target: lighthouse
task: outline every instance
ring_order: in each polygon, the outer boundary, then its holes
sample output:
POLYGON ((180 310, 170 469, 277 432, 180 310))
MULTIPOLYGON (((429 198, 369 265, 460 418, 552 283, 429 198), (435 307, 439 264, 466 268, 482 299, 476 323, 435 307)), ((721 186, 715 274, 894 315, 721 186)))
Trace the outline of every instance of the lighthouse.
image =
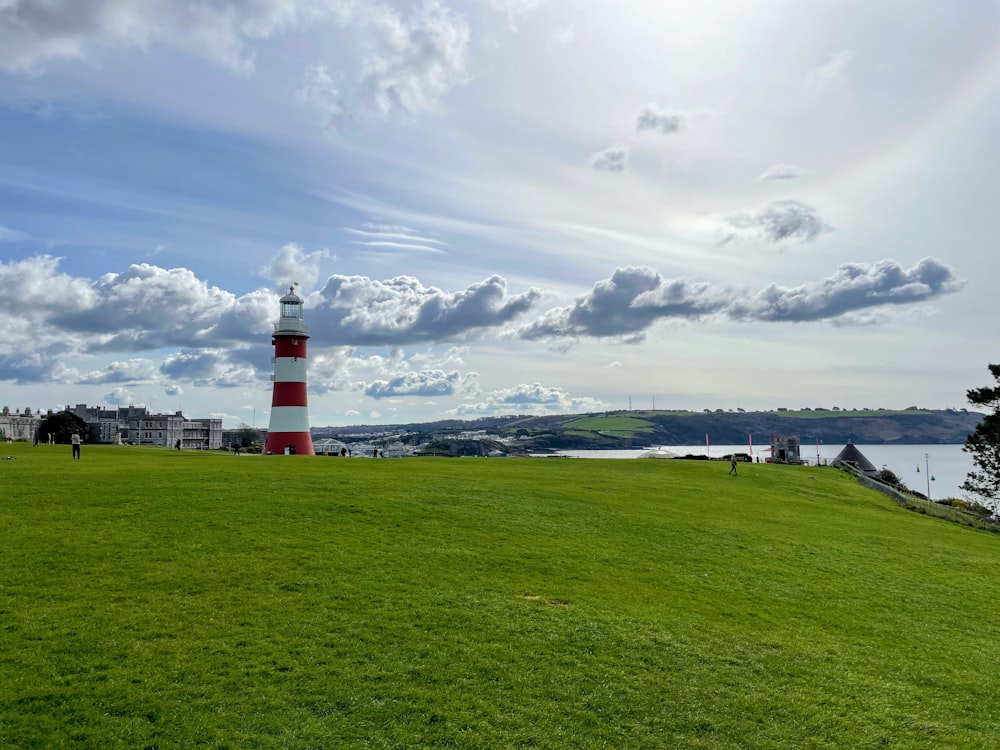
POLYGON ((302 299, 294 293, 294 283, 280 300, 280 320, 275 325, 272 337, 274 368, 272 402, 264 454, 292 454, 315 455, 309 424, 307 398, 306 363, 308 328, 303 320, 302 299))

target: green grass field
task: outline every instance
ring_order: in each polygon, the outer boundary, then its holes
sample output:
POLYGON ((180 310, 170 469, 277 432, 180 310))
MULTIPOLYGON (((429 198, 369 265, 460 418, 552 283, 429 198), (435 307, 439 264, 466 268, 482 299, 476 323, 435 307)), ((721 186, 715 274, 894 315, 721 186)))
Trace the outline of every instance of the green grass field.
POLYGON ((543 459, 360 459, 243 456, 137 448, 83 446, 83 461, 71 462, 69 447, 17 444, 1 449, 18 457, 0 464, 0 746, 10 748, 996 748, 1000 742, 999 537, 909 512, 834 469, 746 464, 731 478, 728 464, 711 462, 543 459))

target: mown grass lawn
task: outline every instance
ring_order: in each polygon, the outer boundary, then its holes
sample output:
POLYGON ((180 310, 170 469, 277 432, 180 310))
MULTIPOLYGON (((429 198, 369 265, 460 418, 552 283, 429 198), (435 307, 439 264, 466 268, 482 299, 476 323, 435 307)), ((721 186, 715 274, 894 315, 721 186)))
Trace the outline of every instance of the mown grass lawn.
POLYGON ((1000 736, 999 538, 908 512, 835 470, 748 464, 730 478, 727 464, 711 462, 542 459, 360 459, 242 456, 84 445, 82 461, 71 462, 69 446, 3 447, 18 458, 0 465, 0 745, 5 747, 458 748, 995 748, 1000 736))

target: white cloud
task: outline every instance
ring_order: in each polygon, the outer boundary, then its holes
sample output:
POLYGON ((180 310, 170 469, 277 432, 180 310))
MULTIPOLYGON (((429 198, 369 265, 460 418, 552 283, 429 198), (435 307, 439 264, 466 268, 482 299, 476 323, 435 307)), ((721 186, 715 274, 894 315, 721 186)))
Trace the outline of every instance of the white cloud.
POLYGON ((103 395, 103 402, 114 406, 121 406, 132 405, 136 403, 136 395, 130 390, 124 386, 119 386, 112 391, 103 395))
POLYGON ((576 39, 576 29, 575 24, 570 24, 558 27, 552 31, 551 38, 552 43, 560 46, 572 44, 576 39))
MULTIPOLYGON (((135 264, 123 273, 106 273, 93 283, 59 272, 58 259, 41 256, 0 265, 0 379, 17 383, 118 384, 117 397, 127 398, 126 389, 136 385, 159 385, 170 395, 180 395, 185 385, 214 388, 259 387, 272 369, 267 334, 277 312, 277 294, 258 290, 240 297, 202 282, 188 269, 135 264), (80 373, 71 360, 97 352, 150 352, 150 357, 119 358, 80 373)), ((424 286, 412 276, 379 281, 364 276, 333 276, 306 300, 311 331, 309 364, 311 393, 342 392, 374 397, 476 397, 479 393, 479 373, 466 371, 467 346, 451 346, 438 355, 429 349, 407 357, 400 345, 453 340, 497 330, 536 308, 543 294, 537 289, 511 296, 502 277, 494 276, 454 293, 424 286), (354 347, 389 347, 386 353, 359 351, 354 347)), ((667 279, 648 267, 620 268, 569 305, 551 309, 515 331, 523 340, 609 338, 636 344, 654 324, 666 320, 698 321, 708 319, 773 323, 829 321, 836 325, 871 325, 885 319, 890 311, 959 291, 965 285, 948 265, 928 257, 909 269, 888 258, 871 265, 845 263, 832 276, 795 287, 734 288, 681 278, 667 279)), ((492 394, 478 404, 466 404, 465 413, 527 410, 530 404, 547 410, 586 411, 594 404, 534 384, 492 394)))
POLYGON ((57 270, 62 259, 48 255, 39 255, 7 263, 0 262, 0 312, 9 319, 28 315, 35 321, 37 316, 60 314, 74 315, 94 303, 95 295, 86 280, 72 277, 57 270), (31 304, 24 304, 30 300, 31 304))
POLYGON ((738 214, 726 217, 725 221, 730 226, 741 231, 735 236, 758 237, 772 243, 777 243, 787 240, 797 240, 804 242, 814 240, 819 234, 833 230, 812 207, 795 200, 774 201, 756 214, 738 214))
POLYGON ((196 386, 221 388, 240 387, 254 382, 259 378, 258 371, 253 367, 233 361, 228 350, 205 348, 184 349, 165 358, 159 372, 172 381, 189 382, 196 386))
MULTIPOLYGON (((225 358, 238 360, 247 347, 262 340, 277 309, 277 295, 256 293, 240 298, 204 283, 188 269, 166 269, 146 264, 134 264, 124 273, 107 273, 94 282, 59 272, 59 259, 44 255, 0 265, 0 345, 0 379, 45 382, 66 379, 83 384, 163 381, 162 373, 154 370, 151 361, 141 358, 113 361, 101 369, 81 374, 61 364, 69 356, 98 352, 135 352, 226 343, 225 358)), ((227 366, 247 373, 245 363, 227 366)))
POLYGON ((324 288, 310 299, 314 336, 327 343, 362 345, 406 344, 427 341, 445 341, 482 329, 499 327, 534 307, 540 298, 540 292, 534 289, 515 295, 508 295, 506 282, 502 277, 493 276, 460 292, 448 292, 424 286, 412 276, 380 281, 361 276, 334 275, 329 278, 324 288))
POLYGON ((792 288, 784 288, 773 284, 753 294, 743 295, 735 300, 726 313, 734 319, 743 320, 798 322, 832 319, 869 324, 875 322, 871 317, 873 310, 931 300, 942 295, 959 291, 966 283, 957 278, 953 270, 936 259, 927 257, 908 270, 893 260, 885 259, 870 265, 858 263, 844 264, 831 277, 792 288))
POLYGON ((377 39, 376 47, 364 64, 364 73, 360 88, 364 98, 384 115, 397 108, 410 115, 433 108, 439 99, 451 89, 467 81, 466 64, 469 40, 469 27, 463 17, 454 14, 435 0, 425 0, 422 8, 414 13, 407 23, 389 9, 384 11, 373 21, 377 39))
POLYGON ((317 63, 307 66, 304 71, 302 83, 296 94, 299 104, 310 105, 322 113, 324 128, 330 132, 337 132, 348 117, 346 107, 340 87, 336 82, 325 64, 317 63))
MULTIPOLYGON (((338 129, 368 114, 386 115, 396 110, 409 116, 433 109, 449 90, 468 82, 467 62, 470 31, 466 19, 436 0, 427 0, 413 7, 405 19, 387 3, 350 0, 196 0, 178 3, 173 0, 103 0, 99 1, 4 0, 0 5, 0 69, 9 73, 39 73, 54 60, 81 60, 99 62, 106 52, 120 47, 153 52, 158 47, 177 49, 214 61, 242 75, 254 72, 257 43, 288 32, 301 30, 329 20, 348 27, 367 51, 363 60, 342 72, 343 62, 339 60, 335 69, 322 59, 306 67, 297 99, 322 111, 328 128, 338 129)), ((521 11, 513 4, 509 11, 519 16, 521 11)))
POLYGON ((833 319, 842 325, 861 320, 871 324, 873 310, 925 302, 960 290, 964 285, 951 268, 933 258, 925 258, 912 268, 904 269, 897 262, 887 259, 872 264, 844 264, 830 277, 791 288, 770 285, 758 291, 716 286, 684 279, 666 279, 650 268, 619 268, 609 279, 598 282, 590 292, 577 298, 572 305, 551 309, 534 321, 519 328, 516 335, 528 340, 570 338, 617 338, 629 343, 638 343, 651 326, 662 320, 696 321, 713 315, 725 320, 775 322, 804 322, 833 319))
POLYGON ((636 128, 638 132, 649 131, 657 131, 664 134, 670 134, 678 132, 681 128, 683 123, 683 116, 676 114, 669 113, 658 105, 654 104, 649 104, 642 107, 636 117, 636 128))
POLYGON ((810 92, 817 95, 825 91, 846 85, 848 81, 846 69, 855 56, 854 50, 847 49, 833 54, 826 63, 810 71, 807 78, 807 87, 810 92))
POLYGON ((235 296, 198 279, 193 272, 185 268, 165 269, 149 264, 132 264, 126 273, 107 273, 90 286, 88 307, 52 316, 50 320, 64 329, 92 335, 88 348, 94 350, 135 351, 173 345, 189 345, 207 336, 212 327, 235 302, 235 296))
POLYGON ((757 179, 759 181, 782 180, 796 179, 801 176, 802 172, 801 168, 795 165, 789 164, 779 164, 770 165, 757 179))
POLYGON ((665 318, 695 319, 718 312, 728 304, 728 298, 725 291, 683 279, 667 280, 650 268, 618 268, 609 279, 598 282, 590 293, 580 296, 572 306, 552 309, 531 323, 518 329, 519 337, 530 340, 557 337, 617 337, 640 334, 655 322, 665 318))
POLYGON ((465 393, 478 394, 478 385, 474 373, 470 378, 456 371, 446 372, 442 370, 423 370, 416 372, 408 372, 388 380, 377 380, 369 384, 364 391, 366 395, 377 399, 401 396, 440 397, 465 393))
POLYGON ((606 408, 606 404, 599 400, 588 397, 573 397, 562 388, 545 386, 537 383, 521 384, 510 388, 493 391, 482 402, 462 404, 453 411, 457 416, 517 414, 547 414, 574 413, 600 411, 606 408))
POLYGON ((448 243, 434 238, 425 236, 417 230, 408 227, 396 225, 384 225, 367 223, 364 229, 344 228, 344 231, 358 238, 349 242, 365 247, 380 250, 388 250, 415 251, 436 254, 444 254, 448 243))
POLYGON ((0 69, 12 73, 37 72, 52 60, 88 60, 99 57, 104 50, 120 47, 147 49, 160 45, 172 47, 213 60, 234 70, 245 73, 253 70, 253 53, 247 49, 252 43, 335 14, 343 15, 351 3, 334 0, 306 0, 295 2, 288 0, 193 0, 187 3, 168 0, 100 0, 5 0, 0 5, 0 69))
POLYGON ((125 361, 114 361, 107 364, 102 369, 83 374, 79 377, 77 382, 84 384, 97 384, 128 383, 133 384, 155 382, 157 375, 157 368, 155 363, 151 360, 143 358, 136 358, 125 361))
POLYGON ((488 0, 489 4, 497 11, 503 13, 506 17, 509 25, 512 30, 516 31, 518 24, 525 18, 534 13, 541 4, 543 0, 488 0))
POLYGON ((450 10, 437 0, 426 0, 420 5, 414 6, 409 17, 404 19, 392 7, 375 3, 353 16, 353 26, 368 48, 356 75, 343 73, 334 78, 326 64, 320 62, 307 66, 297 97, 300 103, 311 105, 321 112, 328 131, 341 131, 373 115, 386 116, 396 112, 411 116, 434 109, 449 91, 468 82, 467 64, 470 30, 464 17, 450 10))
POLYGON ((408 356, 401 347, 392 347, 387 355, 372 353, 359 353, 355 347, 324 347, 314 356, 310 355, 309 374, 310 392, 322 394, 330 392, 357 393, 378 399, 405 396, 435 397, 478 395, 478 372, 456 372, 455 367, 465 368, 464 355, 468 351, 468 347, 452 347, 437 355, 431 348, 408 356))
POLYGON ((470 351, 470 347, 466 346, 451 346, 441 355, 437 355, 431 350, 413 355, 409 360, 414 363, 435 363, 437 367, 452 366, 464 366, 466 363, 466 358, 470 351))
POLYGON ((593 167, 598 170, 620 173, 625 171, 627 164, 629 153, 629 149, 624 146, 616 145, 591 155, 590 162, 593 167))
POLYGON ((321 264, 330 258, 329 250, 322 249, 311 253, 306 253, 302 247, 294 243, 289 243, 282 247, 278 253, 267 265, 260 268, 259 272, 263 277, 276 283, 280 289, 294 282, 299 283, 303 290, 312 289, 319 277, 321 264))
MULTIPOLYGON (((253 343, 271 331, 278 312, 278 301, 280 295, 272 291, 256 290, 237 298, 233 298, 230 303, 220 308, 217 317, 198 332, 200 342, 210 346, 217 345, 233 345, 253 343)), ((280 293, 284 294, 286 290, 279 287, 280 293)))

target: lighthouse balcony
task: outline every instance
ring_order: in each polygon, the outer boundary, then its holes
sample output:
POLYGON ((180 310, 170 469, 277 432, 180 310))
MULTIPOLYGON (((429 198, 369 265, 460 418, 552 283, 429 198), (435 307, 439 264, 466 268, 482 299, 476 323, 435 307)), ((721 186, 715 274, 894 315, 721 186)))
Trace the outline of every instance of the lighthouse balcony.
POLYGON ((277 323, 273 324, 275 334, 289 334, 308 335, 308 327, 301 319, 293 318, 283 318, 277 323))

